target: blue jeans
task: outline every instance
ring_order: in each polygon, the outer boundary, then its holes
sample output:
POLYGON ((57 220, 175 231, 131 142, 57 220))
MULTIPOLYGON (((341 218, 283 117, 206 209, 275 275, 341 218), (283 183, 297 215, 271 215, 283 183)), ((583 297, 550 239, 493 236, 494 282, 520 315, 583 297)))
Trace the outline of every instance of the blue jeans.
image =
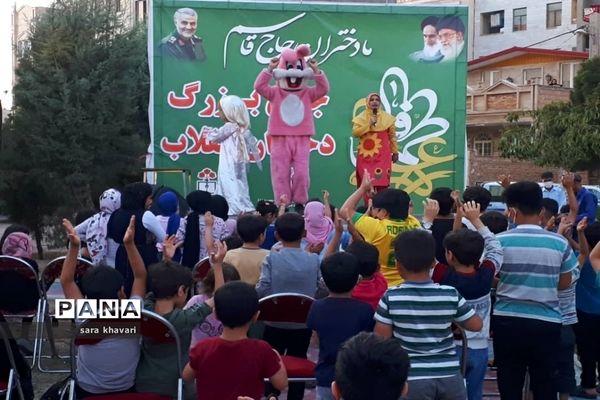
POLYGON ((332 395, 331 387, 320 386, 316 386, 316 396, 317 400, 334 400, 333 393, 332 395))
MULTIPOLYGON (((465 378, 466 382, 468 400, 482 400, 483 383, 486 373, 488 365, 488 349, 474 349, 468 348, 467 351, 466 374, 465 378)), ((462 346, 457 346, 456 350, 458 355, 462 354, 462 346)))

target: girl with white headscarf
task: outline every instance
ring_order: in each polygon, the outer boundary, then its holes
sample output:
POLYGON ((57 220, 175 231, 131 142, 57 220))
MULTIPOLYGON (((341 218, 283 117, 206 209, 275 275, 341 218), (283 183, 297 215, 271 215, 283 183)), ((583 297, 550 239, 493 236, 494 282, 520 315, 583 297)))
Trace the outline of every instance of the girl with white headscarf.
POLYGON ((99 197, 100 212, 95 214, 83 222, 75 228, 82 241, 86 241, 88 250, 91 258, 94 265, 98 265, 105 262, 108 254, 107 225, 110 217, 112 213, 121 207, 121 193, 115 189, 108 189, 99 197))
POLYGON ((207 133, 207 140, 212 143, 220 143, 217 187, 216 194, 221 195, 226 198, 229 204, 229 214, 235 216, 241 213, 253 211, 254 206, 250 199, 247 178, 247 169, 252 158, 256 161, 259 169, 262 169, 256 144, 257 140, 250 132, 250 120, 248 111, 243 101, 237 96, 230 95, 222 98, 219 103, 219 116, 225 123, 221 128, 211 128, 207 133))

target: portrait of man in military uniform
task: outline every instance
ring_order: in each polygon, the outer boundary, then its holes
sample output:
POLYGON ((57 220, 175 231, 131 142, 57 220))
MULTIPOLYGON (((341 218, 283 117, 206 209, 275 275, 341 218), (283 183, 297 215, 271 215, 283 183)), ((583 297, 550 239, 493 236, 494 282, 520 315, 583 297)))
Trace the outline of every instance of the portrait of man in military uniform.
POLYGON ((162 39, 159 45, 159 50, 163 56, 172 57, 183 60, 202 62, 207 58, 203 46, 203 39, 195 35, 197 27, 198 17, 196 11, 190 8, 180 8, 174 14, 175 31, 166 37, 162 39))

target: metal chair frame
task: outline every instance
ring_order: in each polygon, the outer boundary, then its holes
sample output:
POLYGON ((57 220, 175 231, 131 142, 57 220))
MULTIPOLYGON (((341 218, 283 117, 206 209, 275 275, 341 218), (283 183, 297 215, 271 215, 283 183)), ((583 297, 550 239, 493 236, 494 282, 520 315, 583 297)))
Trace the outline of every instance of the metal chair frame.
POLYGON ((9 374, 7 388, 4 390, 0 390, 0 395, 5 395, 5 400, 10 400, 15 387, 20 399, 25 399, 23 392, 20 381, 19 375, 9 341, 8 335, 1 323, 0 324, 0 334, 2 341, 7 353, 9 362, 11 366, 9 374))
MULTIPOLYGON (((142 323, 141 336, 144 337, 144 329, 143 327, 144 321, 153 320, 158 322, 168 330, 168 334, 175 343, 177 350, 177 365, 179 376, 177 386, 177 400, 183 400, 183 379, 182 374, 183 370, 183 366, 181 350, 181 341, 175 327, 163 317, 153 312, 143 309, 142 310, 142 323)), ((69 400, 75 400, 76 372, 76 352, 78 336, 77 332, 93 322, 97 322, 99 320, 84 320, 76 331, 71 341, 71 378, 69 382, 69 400)))
MULTIPOLYGON (((258 319, 259 321, 268 322, 281 322, 302 323, 306 323, 310 306, 315 300, 314 298, 300 293, 278 293, 264 297, 259 300, 259 310, 261 310, 258 319), (306 314, 299 318, 289 319, 284 320, 282 319, 275 320, 269 319, 268 313, 264 313, 262 308, 265 303, 270 302, 276 303, 280 299, 291 298, 292 297, 301 301, 301 304, 307 301, 309 306, 306 314)), ((316 382, 316 377, 306 378, 296 378, 288 376, 288 382, 316 382)))
MULTIPOLYGON (((53 369, 45 368, 42 364, 42 359, 55 358, 63 360, 69 360, 71 356, 67 355, 62 356, 57 353, 54 337, 54 333, 52 323, 52 316, 49 312, 49 302, 47 294, 51 284, 48 285, 45 278, 48 267, 56 263, 62 262, 63 264, 66 259, 66 256, 61 256, 56 258, 49 262, 40 277, 40 286, 43 292, 43 296, 40 315, 41 320, 40 325, 40 333, 39 348, 37 356, 37 366, 40 372, 55 373, 65 373, 70 372, 70 369, 53 369), (43 356, 44 334, 45 332, 48 336, 48 340, 51 350, 51 356, 43 356)), ((93 267, 93 264, 89 261, 82 258, 77 258, 77 265, 81 264, 86 265, 86 270, 93 267)), ((80 276, 76 273, 76 279, 80 276)), ((60 269, 62 272, 62 264, 60 269)))
MULTIPOLYGON (((37 361, 37 356, 41 339, 40 333, 41 313, 42 305, 44 297, 44 292, 40 286, 39 275, 37 271, 28 263, 20 258, 4 255, 0 255, 0 262, 3 260, 8 260, 27 268, 34 278, 38 294, 38 298, 36 310, 34 314, 22 313, 13 314, 9 313, 4 313, 4 318, 33 318, 35 326, 34 341, 34 347, 32 356, 27 356, 26 358, 32 357, 30 368, 35 368, 37 361)), ((0 275, 1 272, 3 268, 0 268, 0 275)))

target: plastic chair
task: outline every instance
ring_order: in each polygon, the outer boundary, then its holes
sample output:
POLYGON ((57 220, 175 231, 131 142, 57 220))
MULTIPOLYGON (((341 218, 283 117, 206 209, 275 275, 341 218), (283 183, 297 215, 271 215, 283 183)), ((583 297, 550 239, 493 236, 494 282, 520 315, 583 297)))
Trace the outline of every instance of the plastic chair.
MULTIPOLYGON (((183 366, 181 351, 181 344, 179 336, 173 325, 163 317, 155 313, 143 309, 140 324, 140 333, 143 338, 162 344, 171 343, 175 344, 177 355, 177 366, 179 373, 177 395, 177 400, 183 400, 183 380, 182 376, 183 366)), ((76 331, 71 343, 71 378, 69 384, 69 400, 75 400, 76 372, 76 358, 77 346, 84 345, 95 345, 103 339, 80 337, 77 333, 83 328, 87 327, 100 326, 110 323, 123 322, 123 320, 95 319, 97 320, 86 320, 81 323, 76 331)), ((153 393, 128 393, 124 394, 109 394, 90 397, 89 400, 171 400, 173 397, 160 395, 153 393)))
POLYGON ((31 367, 35 367, 40 337, 39 330, 41 315, 41 305, 44 297, 39 281, 37 271, 28 263, 22 259, 10 256, 0 255, 0 279, 3 288, 0 292, 0 312, 7 318, 33 318, 35 327, 34 344, 31 367), (22 293, 23 288, 30 293, 22 293))
POLYGON ((25 399, 20 382, 19 376, 7 333, 0 322, 0 336, 4 347, 8 356, 9 363, 11 367, 9 372, 8 381, 3 381, 0 377, 0 396, 4 396, 5 400, 10 400, 13 392, 16 389, 19 399, 25 399))
MULTIPOLYGON (((48 291, 56 280, 60 277, 66 256, 62 256, 50 261, 44 269, 40 278, 40 284, 43 294, 40 317, 41 318, 40 327, 40 333, 39 350, 37 356, 37 367, 41 372, 64 373, 71 371, 68 369, 48 369, 43 367, 42 362, 42 358, 49 358, 70 359, 69 355, 60 356, 57 351, 54 339, 54 335, 52 323, 52 316, 49 311, 49 304, 48 291), (44 337, 44 333, 47 334, 49 343, 51 348, 51 356, 43 356, 44 337)), ((91 262, 82 258, 78 258, 74 278, 76 283, 80 282, 82 277, 88 269, 94 267, 91 262)), ((60 298, 65 298, 63 293, 60 298)))
MULTIPOLYGON (((259 304, 260 313, 258 320, 265 322, 294 323, 305 324, 307 320, 310 309, 314 301, 312 297, 296 293, 281 293, 268 296, 260 299, 259 304)), ((316 364, 308 359, 284 355, 282 361, 286 369, 288 376, 288 381, 293 382, 312 382, 316 381, 315 372, 316 364)))
POLYGON ((192 271, 193 283, 194 281, 193 290, 193 295, 198 294, 200 290, 199 286, 210 270, 211 268, 210 261, 209 257, 205 257, 196 263, 192 271))

